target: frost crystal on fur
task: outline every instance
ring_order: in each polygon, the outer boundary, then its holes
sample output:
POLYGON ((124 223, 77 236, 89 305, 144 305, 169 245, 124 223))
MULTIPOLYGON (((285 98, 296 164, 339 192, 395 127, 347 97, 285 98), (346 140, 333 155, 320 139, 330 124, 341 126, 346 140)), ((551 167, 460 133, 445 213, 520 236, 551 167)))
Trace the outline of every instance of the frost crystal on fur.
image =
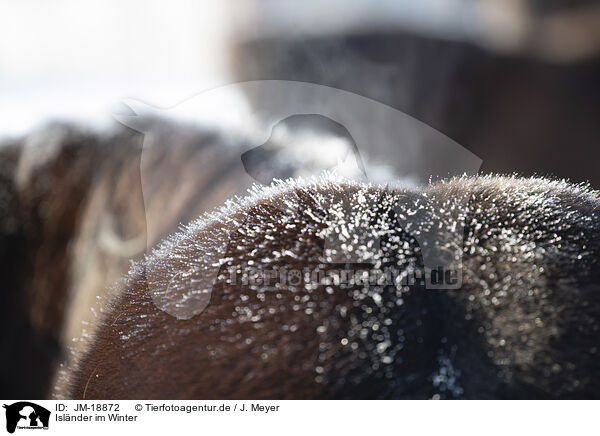
POLYGON ((121 396, 176 392, 176 397, 203 397, 238 398, 259 393, 268 397, 413 398, 440 398, 565 397, 597 393, 599 372, 597 340, 600 323, 598 193, 585 186, 538 178, 498 177, 459 178, 410 191, 344 180, 328 175, 320 179, 280 181, 267 188, 254 188, 247 197, 234 199, 218 211, 202 217, 159 245, 145 261, 133 267, 125 289, 114 303, 74 378, 73 396, 81 395, 84 381, 87 395, 121 396), (430 289, 423 278, 431 261, 459 271, 462 282, 458 288, 430 289), (147 381, 128 366, 143 359, 152 359, 158 367, 166 360, 177 369, 152 367, 169 374, 169 389, 160 381, 147 381), (225 366, 229 369, 216 386, 208 382, 210 374, 225 366), (109 373, 101 369, 110 353, 120 355, 109 373))

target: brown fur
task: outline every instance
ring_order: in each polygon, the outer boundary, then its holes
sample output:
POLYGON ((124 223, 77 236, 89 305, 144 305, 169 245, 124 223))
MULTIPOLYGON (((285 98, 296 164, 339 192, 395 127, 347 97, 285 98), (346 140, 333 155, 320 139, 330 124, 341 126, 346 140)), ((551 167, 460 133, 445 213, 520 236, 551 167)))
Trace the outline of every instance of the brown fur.
MULTIPOLYGON (((385 218, 391 200, 411 209, 424 195, 342 184, 293 189, 235 212, 226 221, 210 224, 178 241, 170 253, 151 258, 131 275, 122 292, 108 309, 86 354, 70 377, 72 398, 178 398, 429 398, 436 395, 448 398, 596 398, 599 379, 595 334, 600 326, 598 194, 576 186, 539 179, 498 178, 464 179, 432 186, 424 194, 443 202, 466 196, 470 201, 465 207, 464 285, 457 291, 427 291, 418 283, 400 292, 392 287, 361 291, 359 286, 335 287, 331 293, 322 282, 314 289, 288 285, 276 292, 228 281, 227 268, 237 268, 250 259, 262 267, 341 268, 319 260, 324 246, 318 234, 323 224, 315 215, 326 216, 329 210, 323 206, 350 199, 359 189, 371 196, 369 207, 385 218), (232 259, 223 268, 206 311, 188 320, 179 320, 157 308, 150 296, 154 290, 148 276, 172 283, 183 279, 175 272, 210 253, 199 242, 225 226, 237 223, 223 258, 232 259), (381 359, 379 332, 389 335, 389 348, 396 351, 392 360, 381 359), (279 204, 286 199, 301 205, 295 212, 283 211, 279 204), (287 214, 297 226, 290 232, 278 219, 287 214), (274 250, 294 252, 291 258, 272 259, 274 250), (448 379, 440 386, 435 375, 443 366, 448 379), (248 230, 256 227, 262 230, 248 238, 248 230), (247 308, 256 318, 243 318, 247 308), (382 304, 377 303, 373 292, 379 293, 382 304), (323 203, 314 199, 320 195, 328 200, 323 203), (344 338, 357 346, 343 345, 344 338)), ((393 233, 413 246, 407 251, 419 265, 418 247, 402 229, 394 228, 393 233)), ((392 247, 389 260, 404 251, 392 247)))

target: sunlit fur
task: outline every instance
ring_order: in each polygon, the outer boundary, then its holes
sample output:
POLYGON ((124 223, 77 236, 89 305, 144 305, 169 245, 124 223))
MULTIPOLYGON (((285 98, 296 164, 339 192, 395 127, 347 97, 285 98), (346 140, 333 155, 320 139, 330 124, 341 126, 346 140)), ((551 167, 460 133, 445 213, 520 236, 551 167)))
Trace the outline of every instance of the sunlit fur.
MULTIPOLYGON (((292 180, 261 189, 189 224, 183 231, 166 239, 147 259, 134 265, 115 298, 101 304, 102 312, 85 351, 71 368, 65 369, 56 396, 80 398, 598 398, 600 379, 597 338, 600 331, 600 230, 598 224, 600 195, 585 186, 544 179, 495 176, 456 179, 431 185, 418 191, 403 191, 327 177, 305 181, 292 180), (255 269, 337 270, 341 265, 329 262, 324 238, 351 224, 354 233, 382 239, 381 252, 368 254, 356 244, 357 263, 343 266, 368 270, 390 266, 417 269, 424 267, 417 234, 433 224, 464 227, 464 238, 460 241, 463 286, 457 290, 429 290, 420 283, 404 286, 340 286, 325 281, 267 286, 231 281, 231 273, 250 263, 255 269), (418 226, 408 231, 397 224, 397 212, 420 210, 418 226), (211 300, 201 313, 190 313, 182 297, 192 305, 208 292, 211 300), (215 286, 205 274, 217 267, 215 286)), ((434 241, 442 248, 456 243, 452 238, 434 241)))

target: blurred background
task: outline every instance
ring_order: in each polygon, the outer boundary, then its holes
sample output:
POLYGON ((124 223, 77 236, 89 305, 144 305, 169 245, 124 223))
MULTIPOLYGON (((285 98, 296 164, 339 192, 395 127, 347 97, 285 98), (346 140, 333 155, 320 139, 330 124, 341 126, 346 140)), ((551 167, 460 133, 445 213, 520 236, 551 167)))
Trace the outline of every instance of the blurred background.
MULTIPOLYGON (((136 241, 146 227, 139 185, 139 135, 116 122, 111 114, 124 110, 119 101, 133 98, 166 109, 204 90, 239 81, 273 79, 297 80, 340 88, 382 102, 425 123, 460 144, 482 160, 481 172, 535 174, 587 183, 599 190, 600 124, 600 2, 589 0, 489 0, 303 1, 281 0, 227 1, 67 1, 20 0, 0 3, 0 255, 5 282, 0 297, 0 348, 0 397, 31 398, 49 395, 56 365, 68 359, 67 347, 76 347, 79 328, 96 296, 128 269, 130 259, 139 258, 150 241, 136 241)), ((224 201, 227 191, 203 191, 197 207, 172 213, 167 230, 224 201)), ((161 144, 183 143, 190 147, 215 141, 163 128, 160 139, 161 144)), ((192 188, 181 204, 200 194, 192 188)), ((252 112, 254 96, 243 96, 252 112)))
POLYGON ((63 0, 51 3, 29 0, 1 4, 0 16, 0 136, 20 135, 49 120, 67 120, 102 126, 110 125, 118 101, 129 96, 159 107, 170 107, 200 91, 235 81, 273 78, 309 81, 339 87, 384 102, 436 128, 482 158, 484 171, 535 173, 592 181, 593 186, 600 186, 595 159, 600 126, 596 119, 599 100, 600 3, 592 0, 516 0, 330 1, 264 1, 141 2, 92 1, 85 4, 63 0))

